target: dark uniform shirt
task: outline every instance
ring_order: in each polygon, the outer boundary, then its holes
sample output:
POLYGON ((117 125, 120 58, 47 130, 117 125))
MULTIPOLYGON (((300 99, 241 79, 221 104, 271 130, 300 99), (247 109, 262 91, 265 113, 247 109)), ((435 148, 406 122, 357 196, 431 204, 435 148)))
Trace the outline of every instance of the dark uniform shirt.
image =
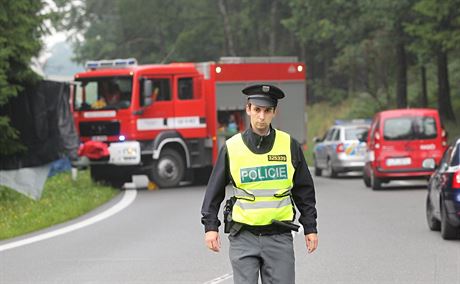
MULTIPOLYGON (((315 197, 315 191, 313 181, 304 158, 302 150, 299 144, 295 139, 291 137, 291 154, 293 166, 295 169, 293 180, 293 187, 291 191, 293 200, 300 213, 299 222, 304 226, 304 234, 317 233, 316 223, 317 213, 315 206, 316 202, 315 197)), ((218 218, 218 214, 220 206, 225 197, 225 187, 231 182, 234 184, 231 178, 228 160, 228 152, 225 144, 220 150, 216 164, 209 180, 201 211, 202 215, 202 223, 205 227, 205 231, 217 231, 221 223, 218 218)), ((272 149, 275 139, 276 131, 270 127, 270 133, 266 136, 260 136, 253 132, 251 128, 242 133, 242 137, 245 144, 253 153, 260 154, 268 153, 272 149)))

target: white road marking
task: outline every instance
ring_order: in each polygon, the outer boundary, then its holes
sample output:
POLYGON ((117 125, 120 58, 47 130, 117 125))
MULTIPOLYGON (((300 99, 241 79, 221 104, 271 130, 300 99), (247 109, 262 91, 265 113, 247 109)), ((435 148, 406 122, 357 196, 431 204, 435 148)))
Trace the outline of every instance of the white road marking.
POLYGON ((135 199, 137 194, 137 190, 125 190, 123 198, 116 204, 107 210, 99 214, 87 219, 77 223, 49 232, 48 232, 28 238, 13 242, 0 245, 0 252, 4 251, 29 244, 48 239, 54 237, 68 233, 73 231, 93 224, 103 220, 119 212, 131 204, 135 199))
POLYGON ((233 274, 225 274, 221 276, 209 281, 208 281, 203 284, 215 284, 220 283, 224 281, 233 277, 233 274))

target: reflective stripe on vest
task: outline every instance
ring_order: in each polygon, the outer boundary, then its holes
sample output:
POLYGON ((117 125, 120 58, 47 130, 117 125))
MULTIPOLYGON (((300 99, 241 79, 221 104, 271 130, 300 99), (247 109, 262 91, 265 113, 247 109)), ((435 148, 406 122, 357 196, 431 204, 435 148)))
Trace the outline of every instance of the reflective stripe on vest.
POLYGON ((292 165, 290 146, 291 138, 287 133, 275 129, 276 133, 274 144, 272 148, 268 153, 262 154, 256 154, 250 151, 244 143, 241 134, 235 135, 226 142, 229 160, 230 173, 235 184, 234 190, 234 194, 237 199, 232 212, 232 219, 237 222, 250 225, 267 225, 272 223, 272 220, 287 221, 292 221, 294 216, 290 193, 293 183, 294 169, 292 165))
POLYGON ((266 209, 273 208, 280 208, 289 205, 293 206, 289 197, 281 200, 271 201, 267 201, 249 202, 245 202, 239 199, 235 202, 244 210, 253 209, 257 209, 268 208, 266 209))
POLYGON ((233 187, 234 192, 234 196, 237 198, 251 201, 255 201, 255 197, 273 197, 271 196, 280 197, 288 196, 291 194, 290 189, 285 190, 280 192, 280 190, 276 189, 262 189, 258 190, 254 189, 250 191, 251 192, 239 188, 233 187))

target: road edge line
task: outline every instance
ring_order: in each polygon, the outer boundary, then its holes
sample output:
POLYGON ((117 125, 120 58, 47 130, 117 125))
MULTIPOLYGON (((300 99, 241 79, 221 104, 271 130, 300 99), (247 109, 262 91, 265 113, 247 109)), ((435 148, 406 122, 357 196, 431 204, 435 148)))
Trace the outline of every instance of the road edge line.
POLYGON ((113 206, 106 210, 94 216, 71 225, 48 232, 24 239, 0 245, 0 252, 26 245, 51 238, 71 232, 80 229, 98 222, 103 220, 119 212, 130 205, 135 199, 137 194, 137 190, 125 190, 123 197, 120 201, 113 206))

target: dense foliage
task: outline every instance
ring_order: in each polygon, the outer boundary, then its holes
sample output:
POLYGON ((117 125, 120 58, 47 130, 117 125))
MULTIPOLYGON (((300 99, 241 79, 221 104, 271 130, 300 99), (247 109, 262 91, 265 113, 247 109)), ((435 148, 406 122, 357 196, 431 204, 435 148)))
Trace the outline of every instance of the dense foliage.
MULTIPOLYGON (((365 94, 370 103, 379 109, 412 106, 430 106, 439 108, 444 119, 454 120, 450 91, 460 92, 458 84, 451 88, 449 78, 449 66, 457 66, 460 61, 449 54, 458 54, 460 33, 460 0, 437 1, 433 0, 337 0, 325 1, 303 0, 197 0, 193 1, 181 0, 166 1, 156 0, 86 0, 72 6, 65 1, 60 5, 62 18, 61 26, 76 31, 75 42, 78 60, 126 57, 135 57, 142 63, 179 61, 198 61, 217 60, 222 56, 261 56, 294 55, 307 64, 308 70, 309 102, 325 100, 338 102, 347 97, 365 94), (435 84, 436 88, 428 87, 429 82, 435 84)), ((459 77, 458 70, 452 70, 452 77, 459 77)))
MULTIPOLYGON (((44 18, 41 12, 43 5, 42 1, 30 0, 2 0, 0 7, 0 107, 5 105, 11 97, 15 96, 22 90, 24 86, 31 83, 37 79, 37 75, 30 69, 31 58, 39 54, 41 47, 40 35, 44 32, 41 28, 44 18)), ((0 115, 0 155, 12 154, 25 148, 18 141, 18 132, 10 126, 8 117, 0 115)))

